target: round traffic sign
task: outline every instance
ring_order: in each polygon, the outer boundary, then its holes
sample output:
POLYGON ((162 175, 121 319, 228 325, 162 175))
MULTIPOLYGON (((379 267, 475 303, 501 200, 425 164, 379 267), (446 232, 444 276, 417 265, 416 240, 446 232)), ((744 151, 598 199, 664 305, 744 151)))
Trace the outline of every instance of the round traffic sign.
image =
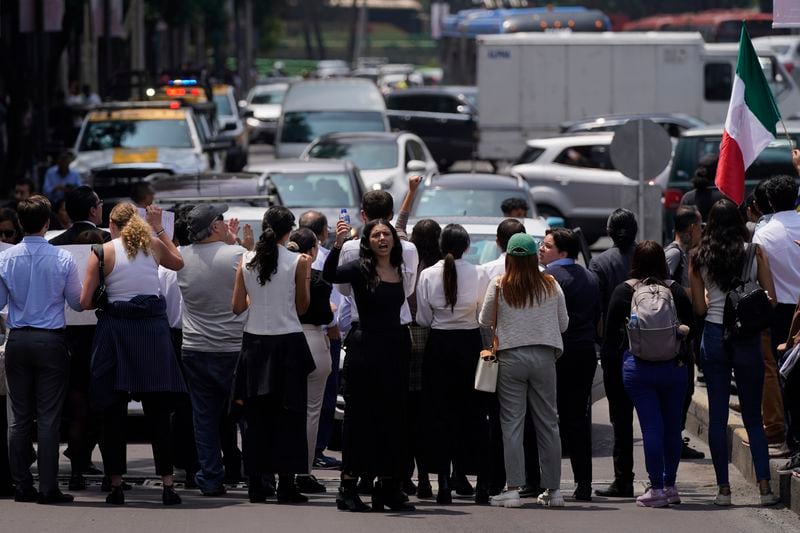
POLYGON ((655 178, 666 167, 670 160, 672 152, 672 144, 669 136, 663 127, 648 119, 638 119, 629 121, 616 131, 610 147, 610 156, 615 168, 629 178, 636 180, 641 179, 645 181, 655 178))

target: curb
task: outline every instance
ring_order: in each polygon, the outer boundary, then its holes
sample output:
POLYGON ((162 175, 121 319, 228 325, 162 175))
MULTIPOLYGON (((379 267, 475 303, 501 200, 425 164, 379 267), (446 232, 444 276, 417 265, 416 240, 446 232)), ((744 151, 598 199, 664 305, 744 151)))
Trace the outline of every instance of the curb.
MULTIPOLYGON (((727 429, 728 439, 728 459, 741 473, 747 481, 756 484, 756 478, 745 428, 740 413, 730 409, 727 429)), ((778 467, 786 462, 786 458, 770 459, 771 485, 774 492, 779 495, 782 503, 800 516, 800 479, 787 475, 780 475, 776 472, 778 467)), ((686 421, 686 430, 708 444, 708 429, 709 413, 707 392, 704 386, 696 386, 686 421)))

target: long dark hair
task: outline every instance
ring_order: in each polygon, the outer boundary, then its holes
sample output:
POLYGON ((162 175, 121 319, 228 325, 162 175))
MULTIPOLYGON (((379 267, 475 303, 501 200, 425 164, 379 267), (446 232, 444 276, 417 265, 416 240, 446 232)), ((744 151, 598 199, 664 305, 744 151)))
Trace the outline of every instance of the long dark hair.
POLYGON ((424 269, 433 265, 443 258, 439 246, 439 241, 442 230, 440 226, 435 220, 429 219, 422 219, 415 224, 409 241, 416 246, 419 256, 419 263, 420 269, 424 269))
POLYGON ((452 311, 457 302, 458 282, 455 261, 461 258, 470 245, 470 239, 466 230, 460 224, 449 224, 442 231, 440 243, 441 252, 444 257, 443 280, 444 291, 446 304, 450 306, 452 311))
POLYGON ((22 228, 18 217, 16 212, 12 209, 8 208, 0 208, 0 222, 11 222, 14 227, 16 233, 14 237, 14 243, 17 244, 21 241, 24 233, 22 228))
POLYGON ((729 291, 732 287, 732 281, 734 277, 738 277, 742 269, 745 255, 744 247, 749 238, 749 233, 738 207, 730 200, 724 198, 717 201, 712 207, 709 213, 708 221, 696 253, 692 257, 692 266, 696 269, 705 268, 709 279, 715 283, 722 291, 729 291))
POLYGON ((542 301, 556 293, 556 281, 552 276, 540 272, 537 254, 521 257, 506 255, 506 271, 501 282, 503 298, 511 307, 518 308, 539 305, 542 301))
POLYGON ((402 275, 401 268, 403 260, 402 253, 402 246, 398 235, 395 229, 388 220, 382 219, 376 219, 367 223, 363 230, 360 242, 360 247, 359 258, 362 271, 368 282, 368 287, 374 291, 381 281, 377 272, 377 268, 375 256, 369 244, 370 235, 375 227, 381 225, 388 227, 392 235, 393 241, 393 245, 390 254, 390 264, 396 268, 399 275, 402 275))
POLYGON ((631 278, 642 280, 648 278, 654 278, 663 281, 669 278, 664 250, 658 242, 651 240, 647 240, 638 244, 635 249, 632 257, 631 268, 631 278))
POLYGON ((294 224, 295 218, 290 210, 281 206, 273 206, 268 209, 262 218, 262 233, 255 247, 255 254, 252 260, 245 266, 249 269, 258 271, 258 281, 262 286, 271 280, 271 275, 277 272, 278 256, 278 242, 290 232, 294 224))

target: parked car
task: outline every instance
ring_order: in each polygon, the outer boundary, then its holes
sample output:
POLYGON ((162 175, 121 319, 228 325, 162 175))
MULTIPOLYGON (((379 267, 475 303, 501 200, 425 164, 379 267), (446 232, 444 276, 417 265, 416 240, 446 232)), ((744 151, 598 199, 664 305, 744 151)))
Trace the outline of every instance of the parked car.
POLYGON ((253 142, 263 141, 273 143, 276 134, 278 121, 281 114, 283 100, 290 83, 273 83, 253 87, 248 94, 246 99, 239 103, 245 117, 247 126, 250 130, 250 137, 253 142))
POLYGON ((524 177, 530 188, 541 216, 555 216, 563 218, 568 227, 580 227, 587 241, 591 244, 606 234, 606 221, 611 212, 622 205, 625 188, 637 186, 637 182, 625 176, 614 168, 610 155, 610 145, 613 139, 613 132, 581 134, 529 140, 525 150, 510 170, 524 177))
MULTIPOLYGON (((462 216, 460 217, 437 217, 436 220, 442 228, 448 224, 461 224, 470 236, 470 247, 464 254, 462 258, 473 264, 480 265, 493 261, 499 257, 501 252, 496 243, 498 225, 506 218, 493 216, 488 217, 478 216, 462 216)), ((543 240, 546 230, 550 228, 544 218, 529 218, 519 219, 524 224, 526 232, 534 237, 540 244, 543 240)), ((410 236, 414 224, 423 217, 409 221, 408 232, 410 236)))
POLYGON ((297 158, 314 139, 324 134, 338 132, 390 131, 386 111, 386 105, 380 92, 371 81, 364 79, 332 79, 328 80, 306 80, 292 84, 285 95, 275 142, 275 153, 277 158, 297 158))
MULTIPOLYGON (((677 144, 666 188, 663 194, 663 203, 669 222, 672 214, 676 210, 684 193, 692 188, 691 179, 700 159, 707 154, 718 155, 723 132, 723 125, 715 125, 686 131, 679 140, 677 144)), ((763 150, 746 171, 745 176, 746 195, 750 192, 760 180, 779 174, 798 176, 792 163, 789 143, 785 136, 781 135, 763 150)), ((796 145, 800 144, 800 121, 787 121, 786 126, 789 135, 796 145)), ((671 225, 665 223, 665 229, 669 229, 671 225)))
POLYGON ((247 165, 250 139, 249 132, 240 116, 232 86, 225 84, 218 84, 213 86, 213 100, 216 107, 217 120, 219 124, 220 136, 233 140, 233 146, 227 151, 225 161, 225 170, 231 172, 237 172, 241 170, 247 165))
MULTIPOLYGON (((261 174, 261 186, 264 191, 273 191, 278 196, 280 203, 291 210, 298 218, 303 212, 312 209, 322 212, 328 218, 330 226, 334 226, 342 208, 346 208, 350 216, 352 226, 358 231, 363 224, 359 216, 361 201, 365 188, 357 167, 351 161, 326 160, 302 161, 298 159, 276 160, 262 164, 250 166, 250 170, 261 174)), ((336 237, 331 231, 331 238, 336 237)))
POLYGON ((474 87, 445 86, 406 89, 390 93, 386 97, 387 112, 392 129, 413 132, 423 139, 431 152, 440 169, 447 170, 455 161, 472 159, 477 148, 478 134, 478 112, 475 104, 477 92, 474 87))
POLYGON ((705 126, 706 122, 690 115, 679 113, 648 113, 646 114, 621 114, 598 116, 572 121, 563 122, 559 127, 560 133, 604 132, 608 131, 614 132, 630 120, 648 119, 663 126, 671 138, 679 138, 682 132, 688 129, 705 126))
POLYGON ((381 189, 390 192, 398 206, 408 190, 408 176, 419 174, 426 178, 437 173, 438 169, 436 164, 424 143, 418 136, 405 132, 383 132, 379 133, 339 133, 323 135, 308 146, 301 156, 302 160, 319 159, 344 159, 352 161, 358 168, 367 189, 381 189))
POLYGON ((346 62, 342 60, 322 60, 317 63, 314 73, 314 77, 322 79, 331 78, 339 78, 348 76, 350 73, 350 68, 346 62))
POLYGON ((753 38, 752 41, 754 46, 762 49, 765 47, 771 48, 777 56, 778 60, 794 78, 795 82, 800 84, 800 36, 796 35, 776 35, 753 38))
POLYGON ((524 198, 530 207, 528 217, 535 218, 537 214, 533 196, 525 181, 518 175, 506 175, 479 173, 454 173, 434 176, 423 181, 418 190, 410 214, 410 218, 428 218, 476 216, 481 217, 502 217, 501 205, 504 200, 514 197, 524 198))

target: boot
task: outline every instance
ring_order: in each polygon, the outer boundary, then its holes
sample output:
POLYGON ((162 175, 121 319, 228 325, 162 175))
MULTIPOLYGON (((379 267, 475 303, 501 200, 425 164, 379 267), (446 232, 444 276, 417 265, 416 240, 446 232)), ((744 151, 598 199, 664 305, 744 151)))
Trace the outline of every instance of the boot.
POLYGON ((342 479, 341 482, 336 500, 338 510, 345 510, 353 512, 366 512, 370 511, 370 507, 361 500, 358 493, 356 479, 342 479))
POLYGON ((384 512, 384 506, 389 508, 392 512, 406 512, 415 511, 415 507, 403 500, 400 483, 393 479, 380 479, 375 485, 372 498, 372 508, 373 512, 384 512))
POLYGON ((451 489, 449 483, 449 475, 446 473, 440 473, 438 476, 438 486, 439 486, 436 498, 437 503, 443 505, 447 505, 452 504, 452 494, 451 489))
POLYGON ((248 495, 250 503, 265 503, 267 496, 262 476, 260 474, 255 476, 250 476, 248 482, 248 495))
POLYGON ((308 503, 308 498, 300 493, 295 483, 295 475, 279 475, 279 481, 277 489, 277 497, 278 503, 289 504, 308 503))

